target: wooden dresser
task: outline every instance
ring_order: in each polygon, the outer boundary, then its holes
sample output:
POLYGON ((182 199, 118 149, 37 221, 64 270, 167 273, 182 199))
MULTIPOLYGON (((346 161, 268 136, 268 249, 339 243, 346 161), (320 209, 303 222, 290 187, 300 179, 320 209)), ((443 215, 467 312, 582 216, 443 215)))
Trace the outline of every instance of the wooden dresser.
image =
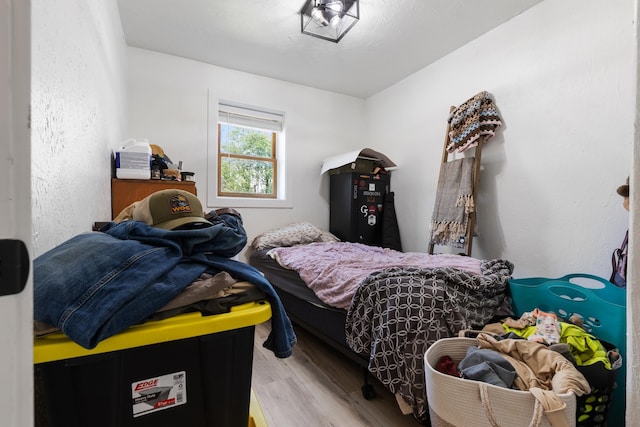
POLYGON ((194 181, 149 180, 124 179, 113 178, 111 191, 112 201, 112 218, 114 218, 125 208, 134 202, 138 201, 155 192, 166 189, 179 189, 187 191, 197 195, 196 184, 194 181))

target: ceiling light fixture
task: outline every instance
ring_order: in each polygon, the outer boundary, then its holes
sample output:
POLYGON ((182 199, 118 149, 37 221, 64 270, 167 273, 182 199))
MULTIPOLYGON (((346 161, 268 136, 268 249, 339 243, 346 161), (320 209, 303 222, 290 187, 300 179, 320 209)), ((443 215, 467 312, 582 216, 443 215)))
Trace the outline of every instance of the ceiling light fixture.
POLYGON ((359 0, 308 0, 303 7, 300 13, 301 17, 301 32, 308 35, 337 43, 341 40, 344 36, 359 20, 359 0))

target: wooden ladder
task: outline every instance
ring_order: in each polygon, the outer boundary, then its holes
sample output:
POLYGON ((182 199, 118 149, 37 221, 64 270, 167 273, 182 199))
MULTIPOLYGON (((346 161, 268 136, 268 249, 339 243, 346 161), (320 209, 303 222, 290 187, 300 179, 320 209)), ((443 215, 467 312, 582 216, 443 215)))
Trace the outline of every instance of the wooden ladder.
MULTIPOLYGON (((476 222, 477 200, 477 191, 483 142, 481 140, 475 148, 473 170, 473 200, 476 205, 473 211, 469 214, 464 244, 464 254, 470 257, 472 249, 472 241, 476 222)), ((441 172, 439 176, 438 183, 439 184, 442 174, 442 165, 449 161, 449 153, 447 149, 449 142, 450 123, 447 124, 441 162, 441 172)), ((428 253, 433 254, 435 245, 431 240, 428 247, 428 253)), ((449 113, 451 114, 455 110, 456 106, 451 106, 449 113)))

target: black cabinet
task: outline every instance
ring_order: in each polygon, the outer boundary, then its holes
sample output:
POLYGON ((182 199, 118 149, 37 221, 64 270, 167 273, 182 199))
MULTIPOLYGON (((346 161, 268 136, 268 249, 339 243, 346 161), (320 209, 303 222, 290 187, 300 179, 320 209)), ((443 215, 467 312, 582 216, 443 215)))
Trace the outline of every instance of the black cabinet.
POLYGON ((330 232, 343 241, 346 241, 378 246, 381 244, 382 228, 382 212, 385 195, 389 192, 390 180, 390 174, 367 174, 352 172, 330 175, 330 232))

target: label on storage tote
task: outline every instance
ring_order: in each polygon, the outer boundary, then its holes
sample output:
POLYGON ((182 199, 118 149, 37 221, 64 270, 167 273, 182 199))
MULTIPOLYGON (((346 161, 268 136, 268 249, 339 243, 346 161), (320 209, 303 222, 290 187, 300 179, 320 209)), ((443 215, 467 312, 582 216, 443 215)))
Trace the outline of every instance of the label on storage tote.
POLYGON ((133 417, 137 417, 180 405, 187 403, 186 386, 186 372, 182 371, 174 373, 138 381, 131 384, 133 417))

